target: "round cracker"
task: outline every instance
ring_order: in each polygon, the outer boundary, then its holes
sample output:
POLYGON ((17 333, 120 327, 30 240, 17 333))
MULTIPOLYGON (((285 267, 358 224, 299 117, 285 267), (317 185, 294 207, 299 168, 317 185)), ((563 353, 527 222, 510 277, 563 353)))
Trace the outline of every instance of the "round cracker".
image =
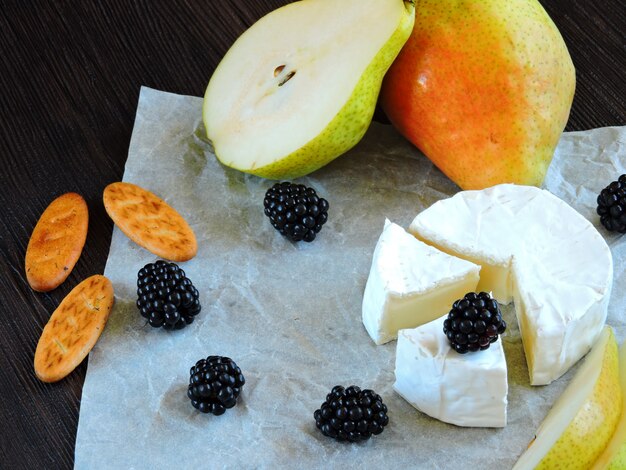
POLYGON ((66 193, 53 201, 42 214, 33 231, 27 247, 25 258, 25 268, 27 281, 34 290, 44 292, 52 290, 59 286, 69 275, 79 258, 85 243, 88 227, 88 210, 86 202, 78 193, 66 193))
POLYGON ((105 326, 114 302, 114 294, 111 282, 105 277, 101 275, 95 275, 86 279, 76 286, 63 300, 54 312, 44 328, 36 349, 34 360, 34 367, 37 377, 44 382, 55 382, 65 377, 77 367, 91 350, 97 341, 105 326))
POLYGON ((104 191, 103 198, 105 209, 114 222, 123 233, 136 243, 159 257, 174 261, 186 261, 194 257, 197 252, 197 244, 195 234, 181 215, 164 201, 151 192, 131 183, 117 182, 107 186, 104 191))

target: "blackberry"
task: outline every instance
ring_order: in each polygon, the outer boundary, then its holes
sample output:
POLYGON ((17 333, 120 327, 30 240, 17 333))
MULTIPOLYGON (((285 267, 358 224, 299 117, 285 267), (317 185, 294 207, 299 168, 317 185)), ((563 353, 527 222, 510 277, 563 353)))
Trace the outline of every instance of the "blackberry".
POLYGON ((626 233, 626 174, 623 174, 615 181, 611 183, 601 191, 597 199, 597 213, 600 217, 601 223, 607 230, 622 233, 626 233))
POLYGON ((231 408, 235 405, 245 380, 241 370, 233 360, 227 357, 217 356, 209 356, 205 359, 200 359, 190 370, 190 379, 187 394, 195 408, 204 413, 211 413, 215 415, 222 415, 226 409, 231 408))
POLYGON ((317 428, 326 436, 342 441, 356 442, 369 439, 373 435, 379 435, 388 423, 387 407, 383 402, 381 397, 372 390, 362 390, 356 386, 346 388, 337 384, 326 397, 326 401, 314 413, 317 428))
POLYGON ((147 319, 149 324, 154 328, 162 327, 167 330, 180 329, 193 322, 194 318, 201 310, 198 291, 186 276, 184 271, 174 263, 159 260, 155 263, 149 263, 138 271, 137 292, 138 299, 136 304, 142 316, 147 319))
POLYGON ((308 188, 304 185, 287 182, 282 182, 275 184, 267 190, 264 200, 265 215, 269 217, 274 228, 289 239, 295 242, 303 240, 307 242, 313 241, 328 219, 329 203, 323 198, 319 198, 314 188, 308 188))
POLYGON ((461 299, 455 301, 444 323, 443 329, 453 349, 460 354, 488 349, 491 343, 496 342, 499 334, 505 333, 506 323, 503 319, 497 301, 485 292, 478 293, 470 292, 461 299))

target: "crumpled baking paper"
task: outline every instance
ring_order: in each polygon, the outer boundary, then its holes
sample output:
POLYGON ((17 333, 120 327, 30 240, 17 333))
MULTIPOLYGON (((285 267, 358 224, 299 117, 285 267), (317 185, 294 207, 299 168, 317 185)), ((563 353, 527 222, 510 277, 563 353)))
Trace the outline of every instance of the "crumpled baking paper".
MULTIPOLYGON (((263 214, 263 195, 272 182, 222 167, 213 155, 201 121, 202 99, 142 88, 123 180, 151 190, 177 209, 192 226, 200 243, 197 257, 181 265, 200 292, 202 311, 194 323, 180 331, 168 332, 148 326, 135 308, 137 270, 157 258, 114 229, 105 274, 114 284, 116 303, 104 333, 91 353, 83 391, 75 453, 75 468, 302 468, 325 467, 384 468, 388 467, 509 469, 534 436, 535 430, 572 377, 576 367, 548 387, 531 387, 512 305, 503 309, 509 328, 503 339, 509 378, 508 427, 501 429, 459 428, 421 414, 393 391, 396 342, 375 346, 361 323, 361 302, 373 251, 386 217, 406 228, 416 214, 436 201, 454 194, 459 189, 390 126, 373 123, 363 141, 353 150, 301 181, 330 201, 329 220, 313 243, 292 244, 277 233, 263 214), (373 388, 389 407, 390 423, 382 434, 360 444, 339 443, 323 436, 315 427, 313 413, 336 384, 373 388), (247 379, 236 407, 217 417, 196 412, 186 395, 190 368, 199 358, 219 354, 235 359, 247 379)), ((611 247, 615 264, 614 283, 608 319, 621 342, 626 335, 626 237, 604 231, 595 213, 596 196, 604 186, 626 171, 626 127, 563 134, 544 186, 572 205, 595 225, 611 247)))

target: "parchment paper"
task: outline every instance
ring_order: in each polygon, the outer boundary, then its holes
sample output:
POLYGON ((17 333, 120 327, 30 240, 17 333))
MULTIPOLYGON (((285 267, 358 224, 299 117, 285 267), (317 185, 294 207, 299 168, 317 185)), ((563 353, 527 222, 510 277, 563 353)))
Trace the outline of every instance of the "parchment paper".
MULTIPOLYGON (((148 326, 135 307, 137 270, 157 258, 136 245, 115 228, 105 274, 114 284, 116 304, 104 333, 91 353, 82 398, 75 454, 77 468, 309 468, 314 467, 375 468, 379 467, 509 469, 534 436, 534 431, 571 378, 576 368, 548 387, 531 387, 512 306, 503 309, 509 328, 503 340, 509 371, 508 427, 501 429, 468 429, 445 424, 420 413, 392 390, 396 342, 375 347, 361 323, 361 301, 373 251, 386 217, 406 228, 417 213, 459 189, 391 127, 373 123, 364 140, 352 151, 301 181, 330 201, 329 220, 313 244, 292 244, 279 235, 263 214, 263 195, 272 182, 225 168, 218 163, 204 137, 201 115, 202 98, 179 96, 142 87, 124 178, 162 196, 190 222, 200 242, 198 256, 181 265, 199 290, 203 309, 193 324, 180 331, 168 332, 148 326), (389 407, 390 424, 382 434, 360 444, 339 443, 325 437, 315 428, 313 413, 336 383, 375 389, 389 407), (242 368, 246 381, 237 406, 220 417, 196 412, 186 395, 190 366, 209 354, 228 355, 242 368)), ((611 247, 616 270, 608 320, 621 342, 626 334, 626 237, 605 232, 595 214, 596 194, 626 169, 626 128, 606 128, 564 134, 544 186, 572 205, 597 226, 611 247)))

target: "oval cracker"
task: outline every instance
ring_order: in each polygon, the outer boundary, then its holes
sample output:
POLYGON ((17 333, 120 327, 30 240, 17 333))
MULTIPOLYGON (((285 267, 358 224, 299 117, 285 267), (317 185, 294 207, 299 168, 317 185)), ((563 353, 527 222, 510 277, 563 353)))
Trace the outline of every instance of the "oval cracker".
POLYGON ((194 257, 197 252, 197 244, 194 232, 181 215, 164 201, 151 192, 131 183, 117 182, 109 185, 104 189, 103 200, 106 211, 117 226, 126 236, 139 245, 158 256, 173 261, 186 261, 194 257))
POLYGON ((53 201, 45 210, 40 217, 31 235, 25 255, 25 265, 26 277, 29 284, 35 291, 46 292, 52 290, 59 286, 69 275, 79 258, 85 243, 88 227, 88 210, 86 202, 78 193, 66 193, 53 201))
POLYGON ((79 283, 63 300, 53 313, 43 330, 36 349, 34 360, 34 367, 37 377, 44 382, 55 382, 65 377, 77 367, 91 350, 97 341, 105 326, 114 302, 114 294, 111 282, 105 277, 101 275, 94 275, 79 283))

